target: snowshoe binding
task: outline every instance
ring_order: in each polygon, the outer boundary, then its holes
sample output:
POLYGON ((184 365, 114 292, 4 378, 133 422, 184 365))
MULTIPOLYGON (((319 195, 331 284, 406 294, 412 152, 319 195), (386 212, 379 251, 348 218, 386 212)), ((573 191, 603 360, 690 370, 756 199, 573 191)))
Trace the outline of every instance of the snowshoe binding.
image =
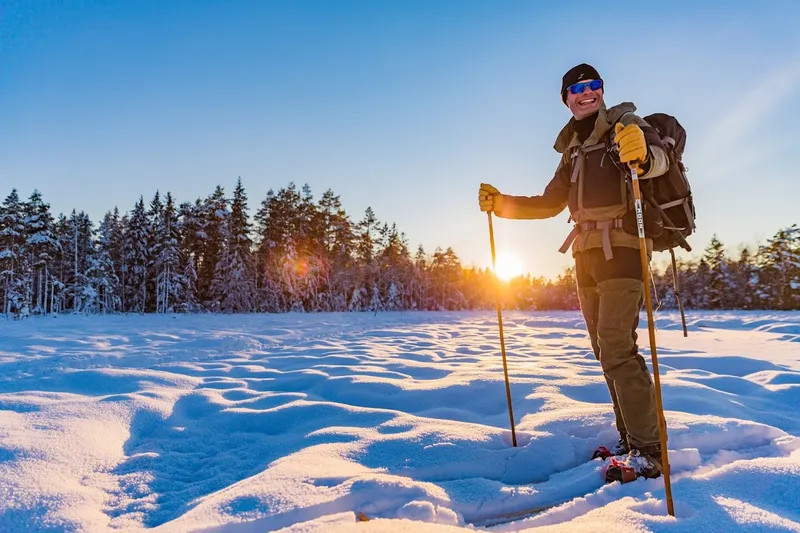
POLYGON ((593 454, 592 459, 598 459, 596 458, 606 459, 615 456, 626 455, 631 451, 626 437, 621 437, 617 443, 610 448, 603 446, 598 447, 593 454))
POLYGON ((635 480, 640 477, 649 479, 658 478, 662 472, 662 468, 660 462, 659 454, 652 455, 644 453, 637 449, 632 449, 627 456, 619 457, 611 457, 606 472, 605 477, 606 483, 611 483, 617 481, 621 483, 627 483, 635 480))

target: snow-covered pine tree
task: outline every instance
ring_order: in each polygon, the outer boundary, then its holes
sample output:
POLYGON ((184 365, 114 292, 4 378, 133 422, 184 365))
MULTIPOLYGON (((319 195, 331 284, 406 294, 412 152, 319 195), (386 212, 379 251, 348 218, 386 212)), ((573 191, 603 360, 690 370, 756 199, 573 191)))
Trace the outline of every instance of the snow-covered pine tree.
POLYGON ((198 265, 202 260, 206 236, 204 219, 202 215, 203 211, 203 202, 198 198, 194 203, 185 202, 181 204, 179 213, 180 243, 181 269, 183 273, 182 286, 183 293, 180 299, 181 307, 184 312, 194 312, 202 309, 199 300, 197 284, 198 284, 198 265))
POLYGON ((273 189, 269 189, 254 216, 256 241, 255 260, 255 266, 257 278, 258 302, 257 306, 259 311, 276 312, 280 311, 280 289, 274 276, 273 258, 274 250, 278 245, 279 236, 274 223, 274 211, 276 204, 276 195, 273 189))
POLYGON ((227 224, 230 213, 228 205, 228 200, 225 196, 224 190, 221 186, 217 186, 214 192, 204 200, 202 212, 204 233, 202 258, 198 270, 198 298, 201 304, 208 309, 218 309, 219 301, 214 298, 213 284, 217 267, 223 257, 224 248, 227 240, 227 224))
POLYGON ((757 302, 756 289, 758 281, 757 270, 754 264, 752 255, 748 247, 742 247, 738 260, 729 262, 734 286, 731 292, 732 304, 733 308, 746 309, 753 309, 757 302))
POLYGON ((408 246, 408 242, 404 234, 398 231, 395 222, 390 226, 384 224, 381 229, 381 242, 382 249, 379 253, 378 260, 380 275, 380 284, 383 303, 383 308, 391 310, 398 310, 410 307, 410 299, 405 298, 405 287, 413 283, 414 269, 408 246))
POLYGON ((147 248, 148 252, 147 275, 147 298, 145 306, 147 312, 153 311, 159 312, 160 297, 162 296, 157 290, 158 279, 162 272, 157 268, 156 263, 166 238, 163 226, 164 213, 164 204, 161 199, 160 191, 157 190, 154 195, 150 203, 147 213, 147 248))
POLYGON ((99 305, 97 292, 93 286, 88 275, 91 266, 95 258, 95 253, 93 237, 93 226, 87 214, 73 210, 68 221, 70 237, 68 252, 70 263, 70 278, 65 281, 73 313, 87 313, 96 311, 99 305))
POLYGON ((181 270, 180 249, 180 240, 178 215, 172 195, 168 191, 164 205, 158 210, 159 219, 151 222, 154 231, 152 253, 152 268, 155 275, 155 313, 169 313, 175 311, 183 292, 183 280, 184 274, 181 270))
POLYGON ((688 306, 698 309, 708 309, 710 297, 709 290, 710 267, 705 258, 700 258, 693 270, 690 276, 687 276, 686 284, 689 290, 688 306))
POLYGON ((307 266, 303 282, 304 286, 304 306, 308 311, 317 312, 330 309, 330 293, 332 268, 334 257, 329 246, 333 245, 331 238, 332 234, 330 227, 339 213, 323 213, 322 208, 322 201, 315 201, 309 185, 305 184, 302 189, 301 212, 300 224, 303 229, 300 251, 302 255, 302 260, 307 266))
POLYGON ((29 290, 33 295, 33 299, 30 305, 32 314, 46 314, 49 303, 48 295, 52 281, 50 272, 58 247, 58 243, 53 233, 53 218, 49 209, 49 205, 44 202, 41 193, 35 189, 28 200, 22 205, 25 240, 25 262, 31 270, 30 281, 32 285, 29 290))
POLYGON ((762 306, 771 309, 785 310, 800 309, 800 228, 796 224, 780 230, 764 245, 759 248, 757 262, 759 266, 759 284, 758 293, 762 306))
POLYGON ((194 257, 190 255, 184 258, 182 265, 183 274, 181 280, 181 292, 178 299, 179 309, 184 312, 198 312, 201 308, 197 301, 197 271, 194 257))
POLYGON ((127 214, 120 217, 119 209, 115 206, 114 210, 105 216, 104 221, 108 229, 108 251, 113 267, 113 272, 117 279, 117 284, 115 292, 119 300, 117 311, 123 312, 125 308, 124 294, 126 270, 124 259, 125 239, 125 231, 128 224, 128 218, 127 214))
POLYGON ((149 224, 144 205, 143 197, 140 196, 130 216, 124 238, 124 263, 126 267, 125 283, 124 292, 125 290, 126 312, 144 313, 147 309, 148 294, 147 289, 149 254, 148 244, 149 234, 149 224))
POLYGON ((428 260, 423 245, 419 244, 413 262, 413 275, 411 284, 407 289, 410 294, 410 309, 425 310, 430 309, 429 298, 429 294, 431 282, 428 272, 428 260))
POLYGON ((3 312, 7 318, 23 316, 27 316, 29 312, 27 287, 30 281, 26 279, 26 267, 24 263, 25 243, 25 234, 24 215, 17 190, 13 189, 0 206, 0 286, 3 293, 3 312))
POLYGON ((309 187, 304 185, 301 196, 294 183, 290 183, 288 187, 280 189, 277 193, 269 191, 256 215, 258 242, 256 254, 260 276, 259 298, 260 308, 271 311, 302 310, 317 310, 318 295, 325 290, 323 284, 328 275, 327 263, 323 254, 323 237, 319 231, 317 208, 309 187))
POLYGON ((322 233, 323 252, 329 267, 329 274, 326 280, 324 296, 324 306, 322 310, 329 311, 347 311, 348 297, 353 291, 357 278, 354 272, 353 255, 354 230, 353 225, 342 206, 340 198, 329 188, 322 196, 318 203, 319 223, 322 233))
POLYGON ((706 248, 704 256, 705 261, 708 265, 708 277, 706 287, 706 292, 707 296, 706 303, 707 308, 712 309, 726 309, 731 307, 733 293, 732 278, 725 252, 724 246, 715 234, 706 248))
POLYGON ((788 268, 788 299, 790 303, 790 308, 794 310, 800 310, 800 227, 795 224, 786 229, 788 256, 787 260, 788 268))
MULTIPOLYGON (((356 260, 355 266, 359 273, 358 282, 355 287, 362 290, 364 295, 369 294, 371 303, 369 308, 373 309, 375 300, 373 288, 379 285, 380 279, 380 272, 376 257, 379 248, 380 234, 380 223, 371 207, 367 207, 363 217, 356 226, 355 256, 356 260)), ((359 297, 359 302, 363 301, 363 297, 359 297)))
POLYGON ((112 255, 113 248, 112 241, 113 228, 116 222, 112 213, 107 212, 97 229, 95 237, 95 252, 88 257, 86 275, 89 285, 96 295, 95 302, 92 310, 103 314, 119 312, 121 306, 119 278, 116 273, 112 255))
POLYGON ((453 249, 449 247, 444 251, 437 247, 434 253, 430 268, 434 290, 434 304, 436 310, 456 310, 465 308, 465 299, 461 293, 460 286, 463 274, 463 269, 453 249))
POLYGON ((72 238, 69 221, 63 213, 59 213, 55 220, 53 227, 53 232, 58 245, 53 263, 52 280, 50 295, 50 313, 59 313, 68 308, 70 304, 67 302, 68 292, 68 281, 71 271, 71 260, 69 251, 71 246, 72 238))
POLYGON ((252 260, 252 240, 250 236, 251 228, 247 213, 247 197, 240 177, 233 195, 230 214, 225 225, 226 244, 224 248, 221 261, 218 263, 214 278, 213 293, 215 301, 219 302, 220 309, 225 312, 238 313, 249 313, 256 310, 256 280, 252 260))

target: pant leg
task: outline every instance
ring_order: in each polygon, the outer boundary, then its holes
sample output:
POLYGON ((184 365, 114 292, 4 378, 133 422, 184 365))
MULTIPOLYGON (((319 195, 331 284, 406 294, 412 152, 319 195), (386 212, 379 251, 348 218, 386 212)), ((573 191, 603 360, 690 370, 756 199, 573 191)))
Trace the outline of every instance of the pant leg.
MULTIPOLYGON (((578 298, 595 358, 600 361, 601 357, 600 347, 598 342, 597 325, 599 306, 599 297, 597 285, 589 274, 590 269, 585 262, 596 260, 591 253, 581 252, 576 262, 576 275, 578 287, 578 298)), ((609 377, 605 376, 606 383, 609 391, 615 417, 615 424, 621 438, 626 439, 627 432, 613 381, 609 377)))
POLYGON ((597 327, 598 344, 600 349, 600 361, 606 378, 613 383, 630 445, 647 453, 655 453, 659 448, 659 438, 654 385, 644 359, 638 352, 635 330, 639 321, 639 313, 642 305, 644 285, 641 279, 623 278, 613 278, 598 282, 599 309, 597 327))
MULTIPOLYGON (((597 325, 597 321, 599 302, 598 287, 585 287, 578 290, 581 308, 587 327, 593 351, 597 360, 600 361, 601 357, 600 347, 598 342, 597 325)), ((627 434, 625 423, 619 403, 614 383, 609 376, 604 374, 606 383, 608 388, 615 416, 615 425, 622 438, 626 438, 627 434)))

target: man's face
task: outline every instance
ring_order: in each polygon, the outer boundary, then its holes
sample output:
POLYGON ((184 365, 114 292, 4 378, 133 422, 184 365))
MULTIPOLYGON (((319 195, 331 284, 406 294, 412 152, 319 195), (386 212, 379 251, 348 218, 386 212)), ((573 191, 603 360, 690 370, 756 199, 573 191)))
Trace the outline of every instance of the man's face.
POLYGON ((580 120, 589 116, 599 110, 603 102, 603 90, 601 80, 583 80, 567 89, 567 104, 575 119, 580 120), (600 86, 593 90, 589 85, 593 83, 600 86), (574 90, 577 90, 577 94, 573 94, 574 90))

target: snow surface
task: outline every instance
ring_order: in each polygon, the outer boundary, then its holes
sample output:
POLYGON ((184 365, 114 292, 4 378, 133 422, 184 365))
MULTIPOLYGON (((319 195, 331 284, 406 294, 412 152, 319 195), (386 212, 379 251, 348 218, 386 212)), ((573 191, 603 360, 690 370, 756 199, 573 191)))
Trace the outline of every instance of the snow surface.
MULTIPOLYGON (((689 337, 683 338, 677 314, 658 312, 657 342, 667 420, 676 517, 667 516, 663 479, 604 485, 600 463, 587 460, 595 446, 617 440, 607 390, 578 313, 504 313, 504 320, 518 447, 512 447, 496 315, 481 313, 298 314, 230 316, 64 316, 0 323, 0 532, 125 531, 242 533, 432 531, 484 530, 474 524, 497 514, 560 503, 546 512, 497 526, 492 531, 800 531, 800 313, 688 313, 689 337), (356 521, 361 512, 371 521, 356 521)), ((644 315, 639 344, 649 354, 644 315)))

